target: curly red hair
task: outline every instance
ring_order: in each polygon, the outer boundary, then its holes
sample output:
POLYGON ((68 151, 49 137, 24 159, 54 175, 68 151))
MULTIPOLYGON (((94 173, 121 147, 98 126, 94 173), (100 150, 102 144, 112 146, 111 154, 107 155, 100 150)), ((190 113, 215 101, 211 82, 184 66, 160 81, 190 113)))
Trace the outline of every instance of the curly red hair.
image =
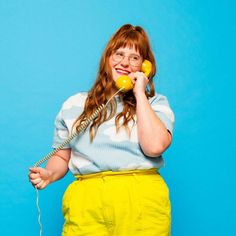
MULTIPOLYGON (((127 46, 131 48, 134 47, 136 51, 138 51, 142 58, 149 60, 152 64, 152 70, 149 76, 148 86, 146 90, 146 94, 147 98, 153 97, 155 93, 153 81, 153 78, 156 72, 156 67, 154 55, 153 55, 148 37, 143 28, 139 26, 133 26, 129 24, 125 24, 113 35, 107 45, 101 58, 97 78, 93 86, 88 93, 87 98, 85 102, 84 110, 74 123, 72 127, 78 130, 79 124, 92 114, 101 104, 105 104, 112 95, 111 92, 114 87, 114 81, 112 78, 112 74, 111 69, 109 65, 109 57, 119 48, 127 46)), ((119 94, 119 97, 123 103, 123 111, 117 114, 115 119, 116 131, 118 132, 121 126, 124 126, 127 132, 130 134, 130 130, 128 126, 129 121, 134 121, 134 117, 136 110, 136 100, 132 91, 127 92, 119 94), (119 121, 123 117, 123 122, 121 125, 119 121)), ((115 99, 113 98, 106 109, 101 112, 96 119, 94 119, 89 128, 90 134, 90 141, 92 142, 96 135, 98 127, 104 122, 112 118, 116 113, 117 104, 115 99)))

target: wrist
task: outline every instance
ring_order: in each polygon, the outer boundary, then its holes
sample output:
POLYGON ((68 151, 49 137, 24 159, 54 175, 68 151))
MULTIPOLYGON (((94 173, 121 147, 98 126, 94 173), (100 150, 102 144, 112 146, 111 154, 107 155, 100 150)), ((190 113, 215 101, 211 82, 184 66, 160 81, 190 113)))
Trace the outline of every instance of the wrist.
POLYGON ((50 170, 47 169, 47 178, 49 182, 49 184, 55 181, 54 172, 50 170))
POLYGON ((139 91, 135 93, 134 93, 136 100, 136 101, 144 99, 147 99, 145 92, 146 91, 139 91))

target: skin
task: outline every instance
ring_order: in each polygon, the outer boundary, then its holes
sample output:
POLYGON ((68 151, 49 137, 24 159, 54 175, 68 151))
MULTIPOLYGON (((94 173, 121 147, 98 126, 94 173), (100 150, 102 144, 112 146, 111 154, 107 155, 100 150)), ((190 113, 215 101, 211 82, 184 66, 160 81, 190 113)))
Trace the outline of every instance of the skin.
POLYGON ((64 177, 68 170, 68 163, 70 159, 71 153, 71 149, 64 149, 57 152, 60 156, 63 156, 63 159, 62 159, 55 155, 51 157, 47 163, 47 164, 45 169, 40 167, 33 167, 29 169, 29 180, 35 188, 42 189, 43 189, 48 185, 51 183, 64 177))
MULTIPOLYGON (((172 138, 170 134, 164 125, 152 109, 150 104, 145 94, 145 90, 148 83, 148 79, 144 73, 140 72, 142 66, 131 66, 128 59, 129 55, 134 54, 141 55, 133 48, 126 47, 121 49, 125 56, 122 61, 118 63, 113 61, 111 56, 109 59, 109 64, 111 68, 114 81, 122 75, 124 74, 128 75, 131 79, 134 85, 133 92, 135 96, 137 103, 136 109, 138 137, 139 143, 144 153, 148 156, 155 158, 160 155, 168 148, 171 143, 172 138)), ((51 183, 64 177, 68 170, 68 163, 70 159, 71 153, 71 149, 64 149, 57 152, 57 153, 64 158, 61 158, 55 155, 49 160, 45 168, 33 167, 29 169, 29 180, 35 188, 43 189, 51 183)))
POLYGON ((130 65, 129 61, 128 56, 132 54, 136 54, 140 56, 139 52, 136 51, 134 47, 132 48, 126 47, 118 50, 120 50, 123 52, 125 56, 122 61, 118 63, 113 61, 111 56, 109 59, 109 63, 112 70, 112 74, 114 81, 122 75, 127 73, 121 73, 122 69, 123 70, 130 73, 127 75, 131 78, 134 85, 133 92, 135 96, 137 103, 136 109, 138 137, 139 143, 143 151, 147 156, 154 157, 160 156, 169 146, 171 143, 172 139, 171 135, 162 122, 155 113, 152 108, 145 94, 145 90, 148 83, 148 79, 143 72, 140 72, 141 68, 141 65, 136 67, 130 65))

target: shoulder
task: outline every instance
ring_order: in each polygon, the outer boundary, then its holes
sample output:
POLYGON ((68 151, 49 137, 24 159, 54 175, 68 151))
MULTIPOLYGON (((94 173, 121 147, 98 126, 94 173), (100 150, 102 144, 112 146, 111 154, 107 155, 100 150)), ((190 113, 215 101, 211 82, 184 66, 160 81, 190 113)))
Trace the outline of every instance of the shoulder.
POLYGON ((155 93, 155 95, 153 97, 149 98, 150 105, 151 104, 162 103, 162 104, 164 103, 168 105, 169 105, 169 103, 167 97, 161 94, 157 93, 155 93))
POLYGON ((167 118, 172 122, 174 122, 175 119, 173 110, 172 109, 170 106, 170 105, 166 96, 163 95, 158 93, 155 93, 155 95, 153 97, 149 98, 149 101, 152 108, 156 113, 163 116, 164 114, 166 118, 167 118))
POLYGON ((64 102, 62 106, 63 111, 64 110, 71 109, 73 107, 84 107, 85 102, 87 98, 88 92, 79 92, 67 98, 64 102))

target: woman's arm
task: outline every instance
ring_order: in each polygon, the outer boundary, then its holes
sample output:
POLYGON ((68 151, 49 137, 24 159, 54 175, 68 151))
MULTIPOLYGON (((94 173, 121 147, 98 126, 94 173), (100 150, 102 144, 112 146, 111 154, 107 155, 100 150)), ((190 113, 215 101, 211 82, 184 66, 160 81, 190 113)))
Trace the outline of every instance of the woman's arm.
POLYGON ((59 151, 54 155, 49 160, 46 166, 46 168, 34 167, 30 168, 29 179, 30 181, 34 186, 35 187, 39 189, 43 189, 44 188, 51 183, 64 177, 68 170, 68 163, 70 159, 71 153, 71 149, 64 149, 59 151))
POLYGON ((143 94, 140 93, 136 98, 137 104, 136 109, 137 121, 137 125, 138 137, 139 143, 143 151, 147 156, 154 157, 160 156, 169 146, 171 143, 172 137, 162 122, 155 113, 152 108, 144 92, 143 94))
POLYGON ((165 126, 153 110, 145 94, 145 92, 148 81, 147 77, 141 72, 136 72, 131 75, 134 86, 133 91, 136 98, 136 105, 137 127, 138 137, 139 143, 143 151, 147 156, 154 157, 160 156, 169 146, 171 144, 172 138, 171 134, 168 131, 165 126))

